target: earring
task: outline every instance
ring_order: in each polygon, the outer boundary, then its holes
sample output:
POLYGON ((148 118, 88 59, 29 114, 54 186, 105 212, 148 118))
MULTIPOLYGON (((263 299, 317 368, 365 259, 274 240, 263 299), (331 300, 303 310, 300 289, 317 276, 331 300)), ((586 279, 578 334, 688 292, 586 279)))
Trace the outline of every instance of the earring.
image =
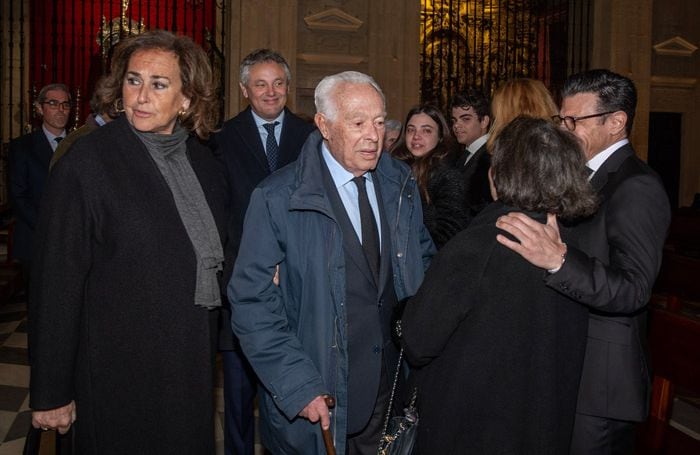
POLYGON ((187 113, 186 109, 182 108, 178 111, 178 117, 181 121, 187 114, 187 113))
POLYGON ((120 113, 124 112, 123 101, 120 97, 113 102, 113 106, 114 110, 116 113, 120 113))

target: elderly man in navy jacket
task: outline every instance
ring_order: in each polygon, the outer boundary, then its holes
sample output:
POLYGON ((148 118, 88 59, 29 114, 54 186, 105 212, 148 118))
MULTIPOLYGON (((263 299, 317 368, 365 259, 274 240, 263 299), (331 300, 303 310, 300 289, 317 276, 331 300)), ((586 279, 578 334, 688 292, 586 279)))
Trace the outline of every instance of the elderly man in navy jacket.
POLYGON ((317 131, 308 138, 297 162, 266 179, 252 194, 240 249, 228 290, 232 306, 232 324, 243 350, 264 387, 260 404, 262 442, 272 453, 303 454, 325 453, 320 427, 331 428, 338 454, 376 453, 398 355, 390 337, 390 315, 397 301, 416 292, 435 248, 422 222, 422 211, 418 190, 407 166, 382 153, 386 100, 373 78, 358 72, 345 72, 323 78, 315 90, 317 131), (325 395, 334 395, 337 405, 330 411, 324 400, 325 395), (321 426, 309 424, 320 420, 321 426))

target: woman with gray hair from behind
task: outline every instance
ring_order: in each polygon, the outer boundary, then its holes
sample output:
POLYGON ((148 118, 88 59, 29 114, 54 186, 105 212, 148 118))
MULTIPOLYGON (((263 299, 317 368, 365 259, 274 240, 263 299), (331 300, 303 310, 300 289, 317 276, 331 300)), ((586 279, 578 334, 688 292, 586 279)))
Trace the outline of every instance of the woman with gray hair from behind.
POLYGON ((496 241, 496 220, 511 211, 523 211, 542 222, 552 213, 563 219, 570 220, 591 215, 596 209, 595 193, 588 183, 582 151, 574 137, 548 120, 520 116, 503 129, 494 142, 491 170, 493 202, 436 255, 417 294, 407 304, 402 320, 403 344, 407 358, 413 368, 412 381, 417 387, 420 418, 417 441, 417 454, 456 453, 522 453, 557 454, 568 453, 587 334, 588 310, 544 285, 541 270, 496 241))

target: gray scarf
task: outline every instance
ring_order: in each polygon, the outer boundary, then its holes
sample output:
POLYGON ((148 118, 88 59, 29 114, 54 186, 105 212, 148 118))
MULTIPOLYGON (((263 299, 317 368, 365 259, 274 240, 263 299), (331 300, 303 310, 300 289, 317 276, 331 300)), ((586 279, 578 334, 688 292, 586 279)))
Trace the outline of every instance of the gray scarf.
POLYGON ((188 137, 188 131, 176 124, 174 131, 169 135, 142 132, 132 129, 146 147, 171 191, 181 220, 191 241, 196 257, 197 264, 195 296, 195 305, 211 309, 222 306, 218 275, 223 268, 224 256, 220 238, 215 221, 202 189, 187 155, 186 141, 188 137))

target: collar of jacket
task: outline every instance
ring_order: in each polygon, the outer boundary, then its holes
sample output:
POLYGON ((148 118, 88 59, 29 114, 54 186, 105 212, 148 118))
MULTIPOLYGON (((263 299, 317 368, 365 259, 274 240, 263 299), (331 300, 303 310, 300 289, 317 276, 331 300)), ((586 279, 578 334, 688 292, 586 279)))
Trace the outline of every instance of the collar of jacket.
POLYGON ((593 175, 591 180, 591 184, 596 191, 600 191, 606 184, 609 178, 609 174, 615 173, 620 167, 625 160, 634 155, 634 152, 629 143, 624 145, 617 150, 605 161, 593 175))
MULTIPOLYGON (((322 167, 321 144, 323 139, 320 132, 316 130, 310 134, 303 147, 295 166, 294 186, 290 198, 290 210, 316 210, 334 219, 333 213, 323 184, 322 167)), ((400 185, 403 191, 410 177, 410 171, 407 166, 390 157, 388 153, 382 153, 374 174, 381 180, 380 185, 400 185)))

